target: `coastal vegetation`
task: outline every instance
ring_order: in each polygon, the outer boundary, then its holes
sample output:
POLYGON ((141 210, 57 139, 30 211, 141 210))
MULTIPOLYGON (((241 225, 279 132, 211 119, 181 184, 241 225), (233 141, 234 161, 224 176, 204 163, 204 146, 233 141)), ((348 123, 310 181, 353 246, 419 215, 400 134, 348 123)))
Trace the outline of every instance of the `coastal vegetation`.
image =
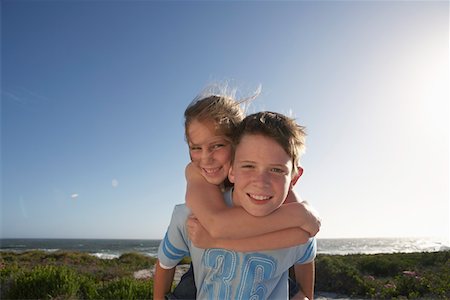
MULTIPOLYGON (((133 276, 136 271, 153 268, 156 259, 136 253, 127 253, 115 259, 100 259, 86 253, 74 252, 53 252, 31 251, 23 253, 0 252, 0 299, 151 299, 153 283, 149 278, 140 279, 133 276)), ((400 299, 431 298, 450 299, 450 251, 436 252, 382 254, 366 255, 361 254, 351 255, 318 255, 316 259, 316 291, 329 292, 350 297, 385 299, 395 298, 400 299)))
POLYGON ((368 254, 338 255, 319 255, 316 259, 316 290, 334 292, 352 297, 379 299, 414 299, 418 298, 435 299, 450 299, 450 250, 440 252, 402 253, 366 255, 368 254))
POLYGON ((135 270, 148 269, 155 263, 155 259, 135 253, 124 254, 115 260, 100 259, 85 253, 73 252, 59 252, 51 253, 39 251, 30 251, 19 254, 15 253, 1 253, 0 268, 1 290, 1 299, 48 299, 52 298, 65 299, 147 299, 151 297, 152 281, 134 280, 133 275, 135 270))

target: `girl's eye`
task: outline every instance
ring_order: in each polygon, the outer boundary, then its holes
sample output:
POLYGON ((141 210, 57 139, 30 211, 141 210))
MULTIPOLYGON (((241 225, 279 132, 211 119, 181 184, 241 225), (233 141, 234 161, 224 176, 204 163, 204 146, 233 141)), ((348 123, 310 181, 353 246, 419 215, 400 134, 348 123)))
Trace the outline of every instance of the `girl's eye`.
POLYGON ((212 147, 213 150, 219 149, 225 146, 224 144, 214 144, 212 147))
POLYGON ((201 149, 201 147, 195 146, 191 146, 190 149, 192 151, 202 150, 201 149))

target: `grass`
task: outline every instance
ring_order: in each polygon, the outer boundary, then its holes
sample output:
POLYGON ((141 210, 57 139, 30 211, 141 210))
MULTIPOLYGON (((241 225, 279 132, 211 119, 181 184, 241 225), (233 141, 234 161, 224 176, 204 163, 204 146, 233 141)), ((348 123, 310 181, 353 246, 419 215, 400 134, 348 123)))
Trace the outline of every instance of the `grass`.
POLYGON ((108 260, 100 259, 85 253, 73 252, 62 252, 48 253, 40 251, 30 251, 21 253, 2 252, 0 261, 1 299, 127 299, 151 299, 153 285, 151 280, 142 280, 134 279, 133 273, 138 270, 151 268, 157 259, 134 253, 123 254, 120 258, 108 260))
POLYGON ((361 254, 340 256, 319 255, 316 260, 316 290, 334 292, 356 297, 382 299, 403 298, 431 298, 450 299, 450 250, 445 252, 401 253, 365 255, 361 254))
MULTIPOLYGON (((140 280, 133 277, 135 271, 151 268, 155 264, 156 259, 135 253, 128 253, 111 260, 100 259, 85 253, 75 252, 60 252, 48 253, 40 251, 31 251, 22 253, 0 252, 0 278, 1 286, 0 299, 152 299, 153 280, 140 280)), ((390 299, 394 298, 399 299, 430 298, 450 299, 450 251, 429 253, 409 253, 362 255, 319 255, 316 259, 316 291, 331 292, 361 298, 390 299)))

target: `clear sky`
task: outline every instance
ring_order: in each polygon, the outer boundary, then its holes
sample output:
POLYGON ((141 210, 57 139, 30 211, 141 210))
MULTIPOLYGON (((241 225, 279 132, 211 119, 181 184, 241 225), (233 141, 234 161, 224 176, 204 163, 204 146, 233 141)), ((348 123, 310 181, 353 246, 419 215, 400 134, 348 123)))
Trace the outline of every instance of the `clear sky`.
POLYGON ((305 173, 295 189, 323 215, 323 226, 318 238, 424 236, 449 237, 449 3, 445 1, 382 1, 378 2, 342 1, 298 2, 294 1, 213 1, 22 1, 2 0, 1 5, 1 170, 1 237, 88 238, 162 238, 169 221, 173 206, 184 201, 184 167, 189 160, 183 134, 183 111, 196 94, 210 82, 228 80, 244 97, 262 85, 262 93, 252 104, 249 111, 270 110, 291 114, 308 129, 307 150, 302 162, 305 173))

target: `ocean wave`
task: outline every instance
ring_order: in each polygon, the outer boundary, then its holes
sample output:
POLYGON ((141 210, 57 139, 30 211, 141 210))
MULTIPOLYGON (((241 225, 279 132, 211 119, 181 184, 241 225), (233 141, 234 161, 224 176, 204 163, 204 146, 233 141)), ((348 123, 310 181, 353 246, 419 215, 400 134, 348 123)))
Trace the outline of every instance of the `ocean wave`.
POLYGON ((49 249, 46 248, 42 249, 35 249, 39 251, 49 252, 51 253, 59 251, 60 249, 57 248, 53 249, 49 249))
POLYGON ((62 250, 60 249, 54 248, 56 249, 50 248, 52 249, 46 248, 35 248, 17 247, 2 247, 0 250, 0 252, 5 252, 22 253, 30 251, 41 251, 51 253, 56 252, 62 250))
POLYGON ((14 244, 9 245, 3 246, 2 244, 2 250, 5 249, 12 249, 23 248, 27 248, 27 246, 25 245, 20 244, 16 245, 14 244))
MULTIPOLYGON (((91 240, 43 239, 39 240, 31 239, 0 239, 0 252, 9 251, 19 253, 36 250, 48 252, 65 251, 79 251, 90 254, 101 259, 111 259, 118 258, 125 253, 138 253, 150 257, 157 257, 160 240, 91 240)), ((325 239, 317 238, 318 254, 344 255, 349 254, 371 254, 382 253, 450 251, 450 246, 448 240, 444 240, 437 238, 356 238, 334 239, 325 239)))
POLYGON ((446 241, 429 238, 382 238, 378 239, 374 238, 361 238, 359 239, 318 239, 318 254, 334 254, 338 255, 355 254, 366 254, 389 253, 402 253, 425 252, 446 251, 450 249, 446 241))
POLYGON ((90 253, 90 255, 94 256, 101 259, 107 259, 109 260, 119 258, 120 256, 119 254, 103 253, 90 253))

